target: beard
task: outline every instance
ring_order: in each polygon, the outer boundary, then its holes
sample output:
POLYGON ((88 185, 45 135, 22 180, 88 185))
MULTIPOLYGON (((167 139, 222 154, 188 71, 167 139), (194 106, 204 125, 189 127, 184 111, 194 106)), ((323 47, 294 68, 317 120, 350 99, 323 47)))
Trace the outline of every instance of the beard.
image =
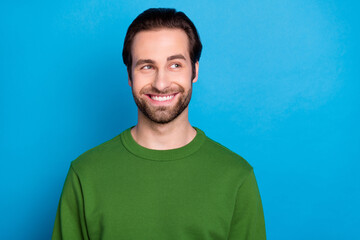
POLYGON ((135 102, 139 110, 150 120, 155 123, 160 124, 166 124, 172 121, 178 117, 187 107, 191 99, 192 91, 192 82, 190 88, 186 93, 184 88, 178 85, 176 88, 166 89, 163 91, 159 91, 158 89, 151 87, 145 88, 140 91, 140 96, 146 93, 161 94, 167 94, 177 92, 179 98, 177 102, 176 102, 174 106, 156 106, 152 105, 147 101, 139 97, 133 90, 132 92, 135 102))

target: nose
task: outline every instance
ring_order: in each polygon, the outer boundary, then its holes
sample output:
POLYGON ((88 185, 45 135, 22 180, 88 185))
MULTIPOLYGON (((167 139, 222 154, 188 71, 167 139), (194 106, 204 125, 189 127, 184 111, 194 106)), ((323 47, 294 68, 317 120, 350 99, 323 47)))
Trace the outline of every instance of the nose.
POLYGON ((157 90, 162 91, 170 86, 171 83, 168 75, 165 70, 158 70, 152 83, 152 87, 156 88, 157 90))

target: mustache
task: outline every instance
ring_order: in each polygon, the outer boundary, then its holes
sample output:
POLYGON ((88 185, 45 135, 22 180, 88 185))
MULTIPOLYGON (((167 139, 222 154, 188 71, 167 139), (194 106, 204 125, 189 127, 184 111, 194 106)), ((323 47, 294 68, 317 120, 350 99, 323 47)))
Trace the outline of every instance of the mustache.
POLYGON ((165 89, 161 91, 158 89, 151 86, 147 87, 146 87, 142 89, 141 88, 140 94, 160 94, 164 95, 174 93, 184 93, 185 91, 185 89, 183 87, 179 86, 175 88, 174 87, 170 88, 165 88, 165 89))

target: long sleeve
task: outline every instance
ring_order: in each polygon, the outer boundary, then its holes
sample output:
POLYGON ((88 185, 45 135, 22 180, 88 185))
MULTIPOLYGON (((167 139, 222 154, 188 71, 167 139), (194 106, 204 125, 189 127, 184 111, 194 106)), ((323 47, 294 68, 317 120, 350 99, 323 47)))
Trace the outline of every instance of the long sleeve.
POLYGON ((265 224, 263 210, 260 196, 255 176, 253 170, 244 181, 239 188, 237 193, 237 197, 234 210, 230 231, 228 240, 266 240, 265 224))
POLYGON ((89 239, 86 226, 85 217, 83 198, 82 190, 80 181, 72 166, 71 166, 67 175, 63 189, 58 207, 52 236, 52 240, 68 240, 89 239))

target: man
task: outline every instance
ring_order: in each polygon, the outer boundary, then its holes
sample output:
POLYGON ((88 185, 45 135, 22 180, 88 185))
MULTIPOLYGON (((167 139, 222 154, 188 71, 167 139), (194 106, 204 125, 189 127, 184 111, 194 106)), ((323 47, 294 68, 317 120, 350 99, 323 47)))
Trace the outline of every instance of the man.
POLYGON ((59 205, 52 239, 144 239, 171 240, 182 239, 187 240, 234 239, 265 239, 265 227, 261 200, 252 167, 241 157, 206 136, 202 130, 191 126, 188 119, 188 106, 192 91, 192 84, 198 80, 199 61, 202 47, 196 28, 184 13, 169 9, 149 9, 138 16, 129 27, 124 42, 123 59, 128 71, 128 81, 138 108, 138 121, 137 125, 124 131, 118 136, 88 151, 72 162, 64 186, 59 205))

